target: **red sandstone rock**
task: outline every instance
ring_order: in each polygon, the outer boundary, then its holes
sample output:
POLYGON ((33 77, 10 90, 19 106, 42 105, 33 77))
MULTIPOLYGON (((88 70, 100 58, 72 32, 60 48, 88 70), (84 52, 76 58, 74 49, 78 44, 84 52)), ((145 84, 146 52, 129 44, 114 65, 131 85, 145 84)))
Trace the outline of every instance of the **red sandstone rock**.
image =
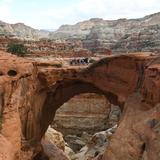
MULTIPOLYGON (((7 49, 8 44, 13 43, 22 43, 27 48, 28 52, 28 56, 35 57, 53 56, 54 57, 86 57, 94 55, 92 53, 92 52, 84 48, 83 49, 82 43, 81 41, 75 40, 74 41, 68 40, 63 40, 59 41, 53 40, 43 40, 31 41, 33 40, 27 41, 23 40, 14 38, 6 37, 1 37, 0 35, 0 50, 6 51, 7 49)), ((109 50, 105 50, 104 53, 110 53, 110 51, 109 50)))
POLYGON ((52 144, 57 145, 55 146, 62 150, 64 151, 65 147, 65 141, 64 141, 62 133, 57 131, 49 126, 47 130, 43 139, 44 140, 50 142, 52 144))
POLYGON ((110 109, 110 105, 106 98, 103 96, 91 93, 87 93, 85 94, 77 95, 63 105, 57 110, 56 115, 54 119, 53 128, 61 132, 64 136, 70 134, 77 135, 83 133, 81 132, 86 132, 92 134, 96 132, 101 131, 107 129, 108 125, 107 124, 107 120, 109 115, 110 109))
MULTIPOLYGON (((20 159, 24 154, 29 152, 31 153, 29 158, 41 151, 40 146, 40 141, 49 125, 53 120, 56 110, 65 102, 75 95, 82 93, 91 92, 105 95, 110 102, 110 103, 119 105, 123 110, 119 126, 102 158, 104 160, 130 160, 132 159, 137 160, 141 159, 150 160, 160 160, 160 142, 159 138, 160 106, 159 104, 160 100, 160 57, 150 54, 142 53, 107 57, 88 67, 68 67, 56 68, 50 64, 41 67, 38 62, 34 62, 5 53, 0 52, 0 106, 2 121, 2 128, 1 133, 5 141, 1 140, 2 145, 7 144, 4 150, 0 149, 0 155, 4 154, 10 150, 10 146, 13 146, 16 158, 15 159, 20 159)), ((13 159, 11 154, 8 158, 13 159)))
POLYGON ((48 157, 52 160, 69 160, 62 150, 57 147, 57 146, 50 142, 45 140, 42 140, 42 144, 44 149, 44 151, 48 157))
POLYGON ((15 151, 13 146, 10 142, 10 141, 6 139, 3 135, 0 134, 0 160, 15 160, 16 156, 15 158, 15 151))

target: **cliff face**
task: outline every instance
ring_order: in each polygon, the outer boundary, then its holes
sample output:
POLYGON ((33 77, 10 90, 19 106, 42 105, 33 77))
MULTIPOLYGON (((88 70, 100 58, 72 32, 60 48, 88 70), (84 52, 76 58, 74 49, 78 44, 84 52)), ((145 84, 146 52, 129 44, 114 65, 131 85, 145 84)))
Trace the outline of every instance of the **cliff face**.
POLYGON ((56 113, 52 127, 57 130, 61 132, 65 136, 69 134, 76 135, 82 135, 83 132, 86 132, 90 134, 93 134, 100 131, 105 130, 112 127, 118 123, 121 113, 120 108, 117 106, 111 105, 108 101, 104 96, 92 93, 87 93, 85 94, 77 95, 67 102, 62 105, 56 112, 56 113))
POLYGON ((62 133, 64 134, 62 135, 72 134, 76 135, 81 134, 84 132, 94 134, 95 132, 105 130, 108 126, 107 127, 107 122, 109 115, 110 109, 110 105, 106 98, 103 96, 98 95, 94 94, 83 94, 74 97, 63 105, 57 110, 53 125, 53 129, 54 128, 62 133))
POLYGON ((82 22, 80 22, 74 25, 62 25, 59 29, 52 33, 50 33, 49 37, 52 39, 85 39, 86 37, 90 32, 93 27, 99 24, 100 25, 104 23, 104 20, 103 19, 95 18, 93 19, 82 22))
POLYGON ((16 38, 24 40, 24 39, 27 40, 37 40, 41 38, 47 38, 49 34, 49 32, 47 31, 34 29, 22 23, 10 24, 0 21, 0 35, 5 35, 16 38))
POLYGON ((152 51, 159 50, 160 42, 158 38, 160 35, 160 13, 155 13, 157 14, 150 15, 143 18, 135 19, 129 19, 109 20, 97 19, 93 19, 75 24, 76 25, 66 25, 62 26, 56 31, 50 34, 50 38, 57 39, 81 39, 83 42, 84 47, 92 51, 92 52, 103 53, 105 48, 113 50, 115 52, 122 52, 145 51, 152 51))
POLYGON ((48 127, 52 122, 56 111, 60 106, 76 95, 84 93, 97 93, 103 95, 105 95, 110 103, 119 105, 122 110, 122 116, 119 125, 108 146, 104 154, 98 158, 105 160, 117 160, 132 159, 137 160, 142 159, 151 160, 149 159, 160 160, 159 153, 160 149, 159 138, 160 104, 160 57, 154 54, 140 53, 107 57, 88 67, 80 67, 74 66, 57 68, 52 64, 55 62, 46 62, 46 64, 39 62, 16 57, 6 53, 1 53, 0 63, 1 67, 0 86, 0 91, 1 124, 2 128, 0 137, 3 148, 0 148, 0 158, 7 160, 3 157, 7 151, 9 153, 7 158, 11 160, 20 159, 26 160, 35 157, 38 153, 42 153, 42 150, 40 142, 48 127))
MULTIPOLYGON (((22 153, 22 140, 23 142, 22 129, 29 123, 27 122, 26 124, 26 119, 29 119, 26 117, 26 113, 29 113, 30 108, 29 106, 31 105, 32 101, 30 96, 34 96, 33 95, 35 89, 33 79, 35 79, 36 74, 34 74, 36 69, 33 64, 26 60, 22 58, 18 58, 15 56, 2 52, 0 52, 0 74, 0 106, 1 128, 0 132, 1 142, 1 146, 5 146, 4 147, 0 147, 0 159, 4 160, 7 159, 17 159, 26 155, 22 153), (21 122, 25 123, 23 126, 21 122), (22 120, 24 119, 25 121, 22 120)), ((30 116, 32 116, 31 113, 30 116)))
POLYGON ((54 56, 55 57, 80 57, 93 56, 93 54, 88 50, 83 48, 82 43, 81 41, 60 40, 59 41, 43 39, 35 41, 30 41, 22 40, 14 38, 2 36, 0 36, 0 50, 7 51, 8 48, 8 44, 12 43, 16 43, 24 44, 24 45, 27 49, 28 53, 27 56, 36 57, 54 56))
POLYGON ((107 53, 109 49, 116 53, 121 52, 121 53, 143 51, 147 51, 158 52, 160 49, 160 43, 159 39, 160 35, 160 13, 156 13, 143 18, 135 19, 127 19, 109 20, 105 20, 98 18, 94 18, 86 21, 80 22, 74 25, 63 25, 57 30, 53 32, 49 32, 41 30, 37 30, 27 26, 21 23, 13 24, 8 24, 0 21, 0 35, 8 35, 12 37, 24 40, 38 40, 41 38, 45 39, 62 40, 60 41, 67 40, 78 40, 82 41, 83 47, 95 53, 107 53))

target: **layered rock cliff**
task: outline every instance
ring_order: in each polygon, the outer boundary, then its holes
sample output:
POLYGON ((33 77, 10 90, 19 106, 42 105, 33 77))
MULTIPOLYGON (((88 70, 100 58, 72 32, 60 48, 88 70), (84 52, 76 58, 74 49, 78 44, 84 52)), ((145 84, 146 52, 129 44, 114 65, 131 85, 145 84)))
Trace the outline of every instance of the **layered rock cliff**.
POLYGON ((12 37, 24 40, 39 40, 41 38, 47 38, 49 34, 49 32, 47 31, 42 30, 34 29, 22 23, 10 24, 0 21, 0 35, 3 36, 3 35, 12 37))
POLYGON ((50 32, 42 30, 37 30, 25 25, 22 23, 10 24, 0 21, 0 35, 7 35, 16 38, 26 40, 38 40, 42 38, 52 39, 57 40, 79 40, 83 42, 83 47, 95 53, 105 53, 107 49, 111 50, 116 53, 121 52, 145 51, 151 51, 155 52, 160 50, 160 43, 159 39, 160 33, 160 13, 154 13, 156 14, 149 15, 142 18, 136 19, 128 19, 108 20, 104 20, 100 18, 94 18, 78 23, 74 25, 63 25, 57 30, 53 32, 50 32))
POLYGON ((5 36, 0 36, 0 50, 5 51, 7 51, 8 47, 8 45, 12 43, 19 44, 24 44, 24 45, 27 49, 28 55, 27 53, 27 58, 28 56, 35 57, 42 57, 46 58, 47 56, 60 57, 80 57, 93 56, 93 52, 92 54, 89 50, 83 48, 82 43, 81 41, 77 41, 63 40, 58 41, 45 39, 37 40, 21 40, 16 38, 5 36))
POLYGON ((52 127, 57 130, 61 132, 65 136, 69 134, 74 135, 82 135, 85 131, 89 134, 93 134, 100 131, 105 130, 112 127, 118 123, 121 113, 120 108, 117 106, 111 105, 108 101, 104 96, 92 93, 87 93, 85 94, 77 95, 67 102, 60 107, 56 112, 56 113, 52 127))
POLYGON ((88 20, 89 21, 80 22, 74 25, 65 25, 61 26, 58 30, 52 33, 50 33, 50 38, 57 39, 81 39, 83 42, 83 46, 88 49, 95 53, 95 52, 99 53, 103 53, 105 48, 113 50, 113 52, 122 52, 145 51, 154 51, 159 50, 160 42, 158 37, 160 36, 160 13, 156 13, 145 17, 144 18, 134 19, 127 19, 109 20, 105 20, 97 18, 88 20))
POLYGON ((120 106, 122 110, 122 116, 117 129, 103 155, 97 155, 99 159, 108 160, 128 160, 132 159, 137 160, 141 159, 150 160, 159 160, 160 145, 159 142, 160 100, 160 57, 151 53, 142 53, 114 56, 107 57, 90 66, 82 67, 74 66, 57 68, 57 67, 53 65, 54 61, 47 61, 45 64, 40 62, 19 58, 3 52, 0 59, 1 63, 0 86, 0 91, 1 124, 2 128, 0 132, 0 137, 3 148, 0 148, 0 158, 13 160, 21 159, 25 160, 28 159, 36 159, 37 155, 43 157, 43 151, 41 141, 48 127, 52 122, 56 111, 60 106, 76 95, 84 93, 97 93, 106 96, 109 102, 120 106))
POLYGON ((74 97, 63 105, 57 110, 55 118, 53 124, 53 128, 63 133, 63 135, 71 134, 76 135, 80 135, 84 132, 87 132, 93 134, 98 131, 105 130, 108 126, 107 127, 107 122, 109 115, 110 109, 110 105, 106 98, 102 96, 94 94, 82 94, 84 95, 79 95, 74 97))
POLYGON ((61 40, 59 41, 67 40, 78 41, 76 40, 82 41, 83 47, 89 50, 94 53, 108 53, 108 50, 112 50, 115 53, 122 53, 142 51, 147 51, 158 52, 160 49, 160 43, 159 39, 160 35, 160 13, 154 13, 156 14, 149 15, 142 18, 136 19, 128 19, 108 20, 104 20, 100 18, 95 18, 78 23, 74 25, 62 25, 57 31, 51 32, 41 30, 37 30, 27 26, 22 23, 13 24, 9 24, 0 21, 0 35, 3 36, 3 35, 25 40, 33 40, 46 39, 61 40))

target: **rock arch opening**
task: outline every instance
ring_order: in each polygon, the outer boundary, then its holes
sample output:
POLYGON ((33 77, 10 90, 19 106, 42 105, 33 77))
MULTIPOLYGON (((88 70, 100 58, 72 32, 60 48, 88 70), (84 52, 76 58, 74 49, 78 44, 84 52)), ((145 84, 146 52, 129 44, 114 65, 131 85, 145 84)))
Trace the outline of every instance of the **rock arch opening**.
MULTIPOLYGON (((107 98, 110 103, 116 105, 120 106, 122 111, 124 107, 124 115, 126 111, 124 104, 128 98, 128 95, 137 90, 141 86, 137 83, 141 82, 141 78, 142 74, 137 71, 142 65, 141 61, 135 64, 135 59, 130 59, 126 56, 116 57, 106 58, 85 69, 80 71, 78 70, 72 69, 68 71, 65 69, 59 70, 50 68, 46 73, 43 69, 39 71, 38 77, 40 81, 42 86, 40 90, 45 92, 45 97, 43 105, 40 108, 38 118, 35 119, 39 122, 38 128, 38 135, 35 130, 34 134, 37 141, 40 141, 45 134, 49 125, 52 124, 54 118, 57 110, 66 102, 76 95, 87 93, 94 93, 98 94, 103 95, 107 98), (128 78, 128 73, 133 75, 128 78)), ((99 134, 102 135, 106 134, 110 136, 110 130, 99 134)), ((97 138, 98 134, 93 139, 93 144, 97 138)), ((99 151, 98 150, 95 154, 96 157, 99 151)), ((115 134, 116 136, 119 129, 119 127, 115 134)), ((31 134, 28 136, 33 137, 33 135, 31 134)), ((120 122, 124 119, 122 118, 120 122)))
MULTIPOLYGON (((65 105, 70 101, 71 101, 76 97, 84 95, 86 96, 90 95, 92 98, 90 101, 93 103, 95 96, 103 98, 103 104, 105 100, 106 105, 111 105, 112 101, 115 104, 117 104, 117 96, 113 94, 108 92, 104 92, 96 87, 92 84, 77 80, 64 80, 66 81, 61 81, 56 83, 54 86, 50 87, 50 89, 47 93, 47 96, 44 105, 42 109, 42 117, 43 121, 41 121, 41 132, 44 135, 49 125, 51 125, 55 116, 57 111, 61 108, 61 106, 65 105)), ((88 130, 90 130, 90 137, 87 138, 90 138, 95 133, 99 131, 103 131, 108 129, 109 128, 108 124, 107 119, 110 116, 111 106, 106 106, 105 110, 103 110, 102 105, 104 105, 105 104, 98 105, 100 106, 95 106, 97 110, 97 111, 100 110, 101 114, 99 118, 95 116, 98 116, 98 113, 99 112, 94 111, 95 117, 92 117, 93 119, 90 118, 90 125, 87 121, 88 126, 89 124, 88 130), (107 111, 106 116, 104 116, 104 115, 107 111), (103 112, 103 117, 101 117, 103 112)), ((86 115, 88 111, 88 116, 91 116, 91 112, 93 112, 94 108, 91 111, 91 108, 87 108, 89 109, 87 110, 86 106, 82 104, 83 105, 84 113, 86 110, 86 115)), ((105 141, 107 139, 103 139, 104 135, 102 133, 102 137, 98 135, 98 137, 92 139, 94 140, 97 139, 97 143, 99 143, 101 138, 104 140, 104 143, 109 143, 105 141)), ((82 127, 78 132, 78 129, 74 128, 74 131, 77 132, 76 135, 81 134, 82 136, 83 132, 82 127)), ((77 111, 78 107, 74 106, 73 110, 77 111)), ((101 153, 100 151, 95 150, 96 153, 92 154, 97 156, 96 152, 101 153)), ((78 151, 83 145, 75 149, 78 151)), ((68 119, 66 117, 65 121, 67 122, 68 119)), ((83 117, 84 122, 85 122, 85 117, 83 117)), ((108 131, 104 134, 108 134, 109 132, 108 131)), ((71 132, 71 129, 70 131, 68 130, 67 132, 71 132)), ((86 125, 82 122, 81 124, 86 125)), ((86 128, 83 130, 86 131, 86 128)), ((112 107, 112 111, 113 113, 113 109, 112 107)), ((99 144, 97 145, 101 145, 103 144, 99 144)), ((80 126, 78 123, 77 126, 78 124, 80 128, 80 126)), ((86 117, 87 119, 87 114, 86 117)))
POLYGON ((56 84, 51 87, 47 93, 46 99, 42 108, 41 122, 40 127, 41 125, 41 137, 43 136, 48 127, 53 121, 53 119, 58 108, 60 107, 66 102, 76 95, 77 95, 85 93, 95 93, 100 95, 104 95, 108 100, 111 104, 113 104, 117 105, 118 103, 118 97, 110 92, 105 92, 101 90, 92 84, 77 80, 65 80, 63 81, 57 82, 56 84))
POLYGON ((56 112, 56 113, 52 126, 55 129, 63 133, 63 135, 72 134, 80 135, 83 132, 87 132, 92 134, 96 132, 101 131, 107 128, 108 128, 107 121, 109 114, 111 106, 111 105, 108 101, 104 95, 101 95, 93 93, 83 93, 85 94, 80 94, 73 97, 68 101, 61 106, 56 112))
MULTIPOLYGON (((89 142, 93 135, 100 132, 104 131, 117 125, 118 122, 121 114, 120 107, 110 104, 109 102, 104 95, 101 95, 93 93, 86 93, 78 95, 77 95, 73 97, 67 102, 62 105, 56 112, 54 120, 51 126, 53 128, 62 133, 65 141, 72 150, 76 153, 89 142)), ((48 132, 48 130, 47 129, 47 134, 52 135, 50 127, 48 132)), ((106 139, 105 138, 103 143, 104 143, 108 140, 106 139)), ((100 137, 98 137, 97 142, 100 137)), ((95 152, 97 152, 96 149, 95 152)), ((53 133, 54 135, 54 130, 53 133)))

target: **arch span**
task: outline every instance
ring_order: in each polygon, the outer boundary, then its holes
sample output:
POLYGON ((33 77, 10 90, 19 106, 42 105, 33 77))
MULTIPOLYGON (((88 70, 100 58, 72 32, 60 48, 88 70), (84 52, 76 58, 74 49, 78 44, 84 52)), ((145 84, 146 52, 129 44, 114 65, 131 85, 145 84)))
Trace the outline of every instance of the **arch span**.
POLYGON ((117 96, 110 92, 106 92, 101 90, 92 84, 78 80, 64 80, 66 81, 61 81, 56 83, 54 86, 50 87, 50 88, 47 93, 47 97, 42 108, 42 115, 41 120, 42 118, 41 125, 41 132, 42 136, 43 136, 49 125, 50 124, 51 124, 55 115, 57 109, 70 99, 76 95, 84 93, 92 93, 103 94, 112 104, 119 105, 118 99, 117 96))
MULTIPOLYGON (((73 91, 69 89, 75 86, 75 90, 81 84, 83 87, 85 93, 86 85, 91 87, 87 89, 93 92, 102 92, 110 97, 110 101, 117 102, 121 104, 125 103, 121 121, 119 126, 106 151, 102 158, 104 160, 108 159, 113 160, 122 160, 135 159, 133 160, 145 159, 160 160, 160 131, 160 59, 159 55, 143 53, 114 56, 107 57, 92 65, 87 68, 81 67, 69 67, 55 68, 52 62, 47 63, 32 61, 14 56, 4 52, 1 52, 1 71, 3 71, 0 81, 0 103, 1 117, 3 117, 1 135, 0 133, 0 138, 5 137, 15 151, 14 157, 18 155, 23 149, 27 149, 33 153, 33 149, 36 149, 42 137, 46 127, 50 120, 54 115, 54 110, 61 104, 71 97, 72 97, 72 93, 66 91, 73 91), (8 76, 8 71, 12 69, 16 70, 17 74, 13 76, 8 76), (61 92, 66 94, 65 96, 61 97, 61 92), (49 104, 53 102, 54 106, 49 104), (45 117, 47 121, 45 125, 45 121, 45 117), (96 90, 92 88, 97 88, 98 90, 96 90)), ((78 94, 78 90, 74 92, 74 94, 78 94)), ((4 152, 0 149, 0 153, 4 154, 4 152)), ((9 149, 7 153, 11 153, 9 149)), ((39 151, 35 150, 35 154, 39 151)))
MULTIPOLYGON (((159 136, 159 133, 155 133, 153 129, 149 126, 149 122, 156 119, 157 124, 160 120, 160 115, 155 111, 160 110, 159 102, 160 92, 159 69, 157 66, 159 62, 156 56, 150 56, 142 54, 133 55, 128 55, 112 56, 103 59, 92 65, 87 68, 64 68, 44 67, 40 66, 38 69, 39 90, 38 94, 42 93, 42 96, 45 97, 43 103, 40 104, 39 114, 34 116, 33 122, 37 122, 38 125, 35 124, 36 130, 30 123, 27 129, 28 131, 33 130, 27 135, 24 134, 27 139, 33 139, 39 143, 48 126, 53 120, 56 110, 64 103, 75 95, 88 92, 102 94, 106 96, 111 103, 121 106, 121 108, 125 102, 122 118, 119 126, 108 148, 103 157, 103 160, 109 159, 112 160, 119 160, 130 159, 139 160, 139 158, 145 156, 142 154, 147 153, 150 160, 150 152, 159 152, 158 148, 153 147, 159 144, 150 137, 149 135, 159 136), (151 147, 149 151, 142 146, 147 146, 151 147), (122 143, 126 147, 121 147, 122 143)), ((155 159, 158 160, 157 155, 155 159)))

